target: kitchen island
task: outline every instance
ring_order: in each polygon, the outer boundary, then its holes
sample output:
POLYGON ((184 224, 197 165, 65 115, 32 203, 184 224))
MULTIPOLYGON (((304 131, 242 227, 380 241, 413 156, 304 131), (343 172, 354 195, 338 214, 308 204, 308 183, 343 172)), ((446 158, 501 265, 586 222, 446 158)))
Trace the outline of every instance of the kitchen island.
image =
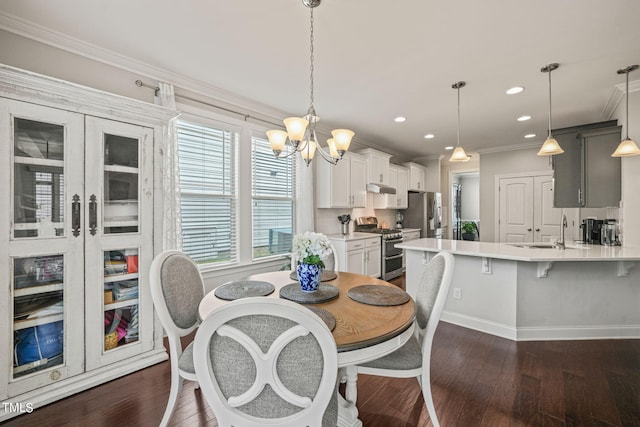
POLYGON ((444 250, 453 252, 456 262, 453 280, 442 319, 451 323, 514 340, 591 339, 618 338, 640 338, 640 248, 611 246, 568 244, 564 250, 539 244, 514 244, 423 238, 396 245, 406 251, 406 290, 415 298, 422 266, 438 252, 444 250))

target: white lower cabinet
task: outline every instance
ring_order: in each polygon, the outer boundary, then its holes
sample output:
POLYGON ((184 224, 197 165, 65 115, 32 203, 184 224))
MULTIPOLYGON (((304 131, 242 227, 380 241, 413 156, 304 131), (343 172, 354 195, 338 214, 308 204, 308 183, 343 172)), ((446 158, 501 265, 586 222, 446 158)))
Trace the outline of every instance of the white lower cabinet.
POLYGON ((159 144, 167 123, 175 113, 156 106, 115 96, 0 65, 0 183, 0 245, 0 402, 0 422, 43 405, 166 359, 162 328, 155 316, 150 296, 148 271, 154 254, 154 159, 159 157, 159 144))
POLYGON ((377 236, 375 237, 341 238, 330 238, 336 250, 340 265, 343 266, 343 271, 374 277, 381 277, 381 237, 377 236))

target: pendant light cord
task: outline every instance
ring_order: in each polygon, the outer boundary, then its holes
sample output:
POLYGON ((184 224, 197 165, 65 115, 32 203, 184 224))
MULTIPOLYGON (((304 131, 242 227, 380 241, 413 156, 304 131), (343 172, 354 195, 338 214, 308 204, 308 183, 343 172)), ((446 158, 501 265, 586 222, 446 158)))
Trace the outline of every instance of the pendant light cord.
POLYGON ((551 68, 549 68, 548 73, 548 81, 549 99, 549 103, 548 130, 548 138, 552 138, 551 128, 552 130, 552 103, 551 99, 552 95, 551 86, 551 72, 552 72, 551 68))
POLYGON ((458 82, 457 87, 457 147, 461 146, 460 145, 460 85, 458 82))
POLYGON ((629 140, 629 87, 629 74, 631 70, 627 69, 626 73, 626 94, 625 92, 626 98, 626 125, 625 123, 626 131, 626 140, 629 140))

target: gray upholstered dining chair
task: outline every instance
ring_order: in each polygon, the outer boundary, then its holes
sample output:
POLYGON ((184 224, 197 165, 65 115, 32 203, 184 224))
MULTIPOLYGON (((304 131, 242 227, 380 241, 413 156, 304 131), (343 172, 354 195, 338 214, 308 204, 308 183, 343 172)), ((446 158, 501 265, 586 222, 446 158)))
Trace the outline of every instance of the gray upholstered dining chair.
POLYGON ((205 398, 215 413, 219 426, 232 426, 259 427, 266 426, 337 426, 337 348, 331 332, 320 318, 302 305, 282 299, 258 297, 235 300, 217 309, 201 323, 196 334, 194 352, 196 374, 205 398))
POLYGON ((388 355, 370 362, 357 366, 358 373, 398 378, 407 378, 416 377, 420 384, 429 415, 434 426, 439 426, 431 391, 430 372, 430 363, 432 342, 451 284, 455 260, 451 253, 442 250, 423 268, 416 297, 416 334, 402 347, 388 355))
POLYGON ((204 295, 204 284, 197 265, 185 253, 175 250, 170 250, 161 253, 154 258, 150 270, 150 288, 154 307, 166 333, 169 345, 171 370, 171 385, 169 399, 160 426, 165 427, 171 419, 184 379, 197 382, 193 360, 193 341, 183 350, 180 338, 192 333, 199 326, 198 306, 204 295))

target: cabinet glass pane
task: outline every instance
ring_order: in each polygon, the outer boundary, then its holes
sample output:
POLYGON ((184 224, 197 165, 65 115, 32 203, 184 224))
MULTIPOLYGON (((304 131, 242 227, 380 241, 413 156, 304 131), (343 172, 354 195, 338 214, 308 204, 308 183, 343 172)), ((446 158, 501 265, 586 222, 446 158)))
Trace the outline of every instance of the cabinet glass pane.
POLYGON ((138 231, 138 214, 139 210, 138 203, 139 198, 138 189, 138 157, 139 139, 107 134, 104 137, 105 154, 104 159, 105 168, 104 177, 104 234, 127 233, 133 233, 138 231))
POLYGON ((138 249, 124 249, 104 251, 104 351, 109 351, 139 340, 138 329, 138 249))
POLYGON ((105 150, 104 165, 110 165, 125 166, 137 168, 138 166, 138 139, 120 136, 118 135, 105 134, 104 138, 105 150))
POLYGON ((36 257, 14 258, 13 263, 13 293, 14 297, 13 312, 14 317, 13 326, 13 377, 18 378, 54 366, 64 364, 64 345, 64 259, 62 255, 49 255, 36 257))
POLYGON ((64 131, 64 126, 14 118, 14 168, 13 197, 14 203, 13 238, 55 237, 64 235, 64 143, 63 139, 64 131))
POLYGON ((38 159, 60 160, 64 160, 64 127, 60 125, 40 122, 24 119, 14 118, 14 150, 15 156, 26 157, 38 159))

